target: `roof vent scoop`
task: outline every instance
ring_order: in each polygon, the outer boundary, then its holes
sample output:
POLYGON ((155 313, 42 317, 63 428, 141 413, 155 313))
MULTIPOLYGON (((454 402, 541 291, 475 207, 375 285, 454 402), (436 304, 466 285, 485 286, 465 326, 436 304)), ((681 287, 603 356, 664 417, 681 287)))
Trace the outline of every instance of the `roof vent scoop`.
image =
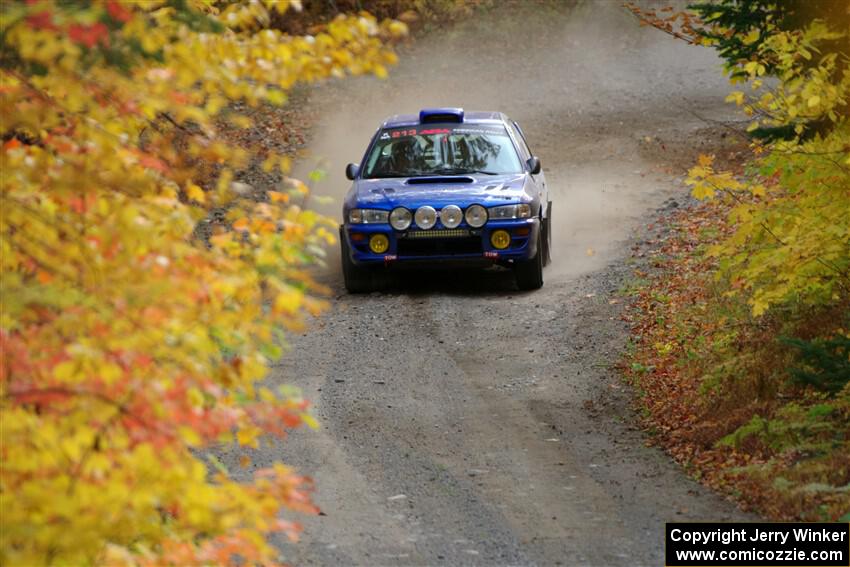
POLYGON ((463 123, 464 111, 462 108, 433 108, 431 109, 422 109, 419 114, 419 120, 421 124, 432 123, 463 123))

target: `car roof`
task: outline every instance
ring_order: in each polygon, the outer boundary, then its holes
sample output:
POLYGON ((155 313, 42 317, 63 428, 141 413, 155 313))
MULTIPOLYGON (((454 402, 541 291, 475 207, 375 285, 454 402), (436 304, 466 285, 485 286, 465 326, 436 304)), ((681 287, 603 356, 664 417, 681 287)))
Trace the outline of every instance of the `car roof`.
MULTIPOLYGON (((486 123, 502 123, 508 120, 506 116, 500 112, 490 111, 462 111, 463 123, 471 123, 475 124, 486 123)), ((420 124, 420 114, 399 114, 390 117, 385 120, 382 125, 383 128, 409 126, 420 124)))

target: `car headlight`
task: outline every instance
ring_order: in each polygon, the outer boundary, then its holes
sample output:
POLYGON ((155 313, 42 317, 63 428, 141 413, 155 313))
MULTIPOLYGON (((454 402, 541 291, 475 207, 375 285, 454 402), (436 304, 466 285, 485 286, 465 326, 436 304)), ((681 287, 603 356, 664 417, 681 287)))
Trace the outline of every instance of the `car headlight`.
POLYGON ((413 216, 409 210, 403 207, 397 207, 391 211, 389 218, 389 222, 394 229, 402 231, 407 229, 411 224, 413 216))
POLYGON ((431 229, 436 223, 436 212, 434 208, 426 205, 419 208, 415 214, 415 221, 417 226, 422 229, 431 229))
POLYGON ((440 212, 440 218, 442 223, 446 228, 453 229, 460 225, 463 218, 463 214, 460 208, 455 205, 449 205, 442 208, 440 212))
POLYGON ((480 205, 472 205, 466 209, 465 216, 466 221, 472 228, 480 228, 487 222, 488 218, 487 209, 480 205))
POLYGON ((349 222, 352 224, 380 224, 387 223, 389 214, 387 211, 372 209, 358 209, 356 208, 349 211, 349 222))
POLYGON ((492 207, 488 210, 490 218, 495 219, 508 219, 529 218, 531 215, 531 206, 528 204, 517 204, 515 205, 508 205, 492 207))

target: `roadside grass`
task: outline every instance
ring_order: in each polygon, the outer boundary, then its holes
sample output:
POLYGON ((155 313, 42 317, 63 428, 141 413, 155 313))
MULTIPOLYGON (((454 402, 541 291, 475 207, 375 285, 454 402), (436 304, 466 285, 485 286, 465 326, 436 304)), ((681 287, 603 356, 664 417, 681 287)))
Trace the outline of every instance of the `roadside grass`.
POLYGON ((652 433, 651 442, 661 446, 695 478, 739 501, 743 506, 773 520, 850 520, 850 381, 850 349, 845 344, 850 321, 850 306, 846 297, 817 310, 789 304, 757 318, 752 316, 744 291, 714 277, 719 262, 706 251, 735 228, 727 219, 728 205, 712 201, 674 212, 665 218, 667 237, 654 242, 657 249, 643 251, 647 259, 623 291, 630 301, 625 317, 631 326, 631 340, 621 369, 640 394, 636 399, 645 428, 652 433))

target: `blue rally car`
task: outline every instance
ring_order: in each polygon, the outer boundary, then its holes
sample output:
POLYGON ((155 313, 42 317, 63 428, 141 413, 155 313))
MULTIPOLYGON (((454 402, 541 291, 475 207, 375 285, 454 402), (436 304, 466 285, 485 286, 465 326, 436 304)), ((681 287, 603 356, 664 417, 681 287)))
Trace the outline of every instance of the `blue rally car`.
POLYGON ((386 270, 396 265, 426 265, 449 262, 464 265, 500 265, 513 269, 520 290, 539 289, 543 283, 543 266, 549 261, 551 241, 551 203, 539 159, 532 154, 518 124, 499 112, 465 112, 459 108, 424 109, 417 115, 397 115, 386 120, 374 135, 360 164, 348 164, 345 175, 354 182, 345 199, 340 237, 345 286, 352 294, 374 290, 386 270))

